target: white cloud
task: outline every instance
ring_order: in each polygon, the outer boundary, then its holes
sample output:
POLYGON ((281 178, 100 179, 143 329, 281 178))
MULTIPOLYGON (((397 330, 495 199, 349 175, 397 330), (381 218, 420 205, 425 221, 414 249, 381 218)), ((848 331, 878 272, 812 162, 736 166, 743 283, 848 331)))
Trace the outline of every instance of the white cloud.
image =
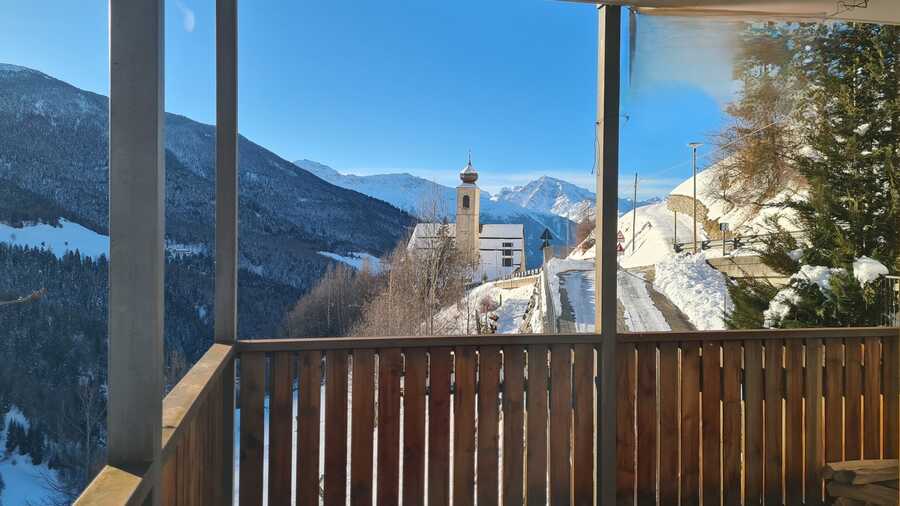
POLYGON ((196 17, 194 11, 188 7, 181 1, 177 1, 176 4, 178 8, 181 12, 183 20, 183 26, 186 32, 192 33, 195 29, 196 25, 196 17))

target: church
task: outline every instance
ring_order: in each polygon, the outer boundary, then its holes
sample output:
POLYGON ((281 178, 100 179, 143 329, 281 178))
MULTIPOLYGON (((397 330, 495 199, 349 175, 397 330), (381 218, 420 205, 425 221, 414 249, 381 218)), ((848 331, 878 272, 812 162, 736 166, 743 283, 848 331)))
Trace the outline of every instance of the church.
MULTIPOLYGON (((469 255, 478 267, 472 278, 478 280, 484 279, 494 280, 526 269, 524 224, 481 224, 480 219, 480 203, 481 192, 477 184, 478 174, 469 157, 468 163, 459 174, 461 183, 456 189, 455 206, 456 210, 455 223, 446 224, 446 232, 452 239, 456 248, 465 255, 469 255)), ((412 249, 422 250, 431 248, 440 234, 442 223, 419 223, 414 230, 408 246, 412 249)))

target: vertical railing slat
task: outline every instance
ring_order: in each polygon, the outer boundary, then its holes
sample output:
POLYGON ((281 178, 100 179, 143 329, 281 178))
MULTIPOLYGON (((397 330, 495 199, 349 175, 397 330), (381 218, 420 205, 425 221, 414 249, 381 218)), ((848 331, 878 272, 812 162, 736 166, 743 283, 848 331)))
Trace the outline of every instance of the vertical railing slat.
POLYGON ((299 380, 297 457, 296 479, 297 489, 296 494, 298 506, 318 506, 319 494, 319 457, 320 435, 321 373, 321 353, 317 351, 303 351, 299 356, 298 376, 299 380))
POLYGON ((570 345, 553 344, 551 348, 550 370, 551 374, 550 401, 550 463, 549 467, 550 479, 550 506, 569 506, 571 499, 571 465, 570 454, 571 432, 571 365, 572 363, 570 345))
POLYGON ((450 394, 452 358, 449 348, 432 348, 429 352, 430 359, 429 380, 428 457, 428 504, 436 506, 450 506, 450 438, 451 434, 450 417, 450 394))
POLYGON ((822 340, 810 339, 806 342, 805 407, 805 422, 804 427, 806 435, 805 440, 805 504, 816 506, 822 504, 822 493, 821 470, 824 463, 824 453, 823 388, 823 372, 822 368, 824 353, 822 340))
MULTIPOLYGON (((636 439, 635 405, 636 401, 636 358, 635 347, 628 342, 617 347, 617 425, 617 504, 623 504, 633 505, 635 500, 636 460, 635 461, 636 439)), ((604 423, 601 419, 597 423, 604 423)))
POLYGON ((454 506, 474 506, 475 471, 475 435, 476 427, 475 414, 477 359, 474 347, 456 347, 455 355, 454 427, 454 449, 453 502, 454 506))
POLYGON ((595 476, 593 447, 594 443, 594 395, 595 361, 593 345, 588 344, 576 344, 574 348, 573 387, 575 406, 574 412, 573 445, 573 497, 575 506, 589 506, 593 504, 594 487, 593 482, 595 476))
POLYGON ((291 501, 292 473, 293 400, 292 389, 294 381, 294 354, 286 352, 273 353, 272 362, 272 374, 269 422, 269 460, 268 483, 268 505, 273 506, 289 505, 291 501))
POLYGON ((746 450, 745 481, 746 504, 756 506, 762 504, 763 477, 763 396, 764 388, 762 362, 762 344, 756 340, 750 340, 744 343, 745 377, 745 446, 746 450))
POLYGON ((329 506, 345 506, 347 491, 347 454, 348 368, 349 355, 345 350, 333 350, 326 352, 326 386, 324 461, 324 505, 329 506))
POLYGON ((242 353, 240 368, 240 435, 240 482, 239 493, 241 506, 262 506, 264 441, 264 407, 266 360, 264 353, 256 352, 242 353))
POLYGON ((826 462, 835 462, 843 459, 843 422, 844 416, 843 409, 844 349, 840 340, 828 339, 825 345, 825 376, 824 380, 825 402, 825 413, 824 417, 825 429, 825 444, 824 449, 826 462))
POLYGON ((477 492, 477 501, 480 506, 498 505, 499 465, 499 414, 498 410, 501 361, 500 348, 493 346, 483 346, 479 351, 478 409, 477 492))
POLYGON ((425 504, 425 460, 426 386, 427 360, 426 351, 421 348, 414 348, 405 351, 405 374, 403 386, 404 429, 403 440, 403 488, 402 492, 403 504, 425 504))
POLYGON ((700 418, 700 389, 701 385, 700 346, 696 343, 684 343, 681 348, 681 457, 680 461, 681 471, 681 504, 688 505, 695 505, 700 504, 700 451, 701 447, 700 418))
POLYGON ((547 446, 548 442, 547 433, 548 399, 547 382, 547 347, 543 345, 529 345, 528 353, 527 428, 527 478, 526 489, 528 506, 538 505, 547 506, 547 446))
POLYGON ((765 484, 765 504, 782 504, 782 435, 784 378, 783 373, 783 350, 782 341, 775 339, 765 340, 765 484))
POLYGON ((178 506, 177 485, 177 450, 170 454, 165 461, 163 466, 161 483, 162 489, 161 502, 162 506, 178 506))
POLYGON ((741 477, 742 455, 742 443, 743 439, 741 414, 742 390, 742 344, 738 341, 726 341, 723 346, 722 438, 723 486, 723 503, 727 505, 740 505, 742 501, 742 482, 741 477))
POLYGON ((721 412, 721 354, 719 341, 705 341, 703 345, 702 364, 702 473, 703 493, 703 502, 705 506, 721 504, 721 437, 720 432, 721 412))
POLYGON ((679 458, 678 403, 678 378, 677 345, 672 342, 659 344, 658 400, 659 408, 659 504, 678 504, 679 481, 678 462, 679 458))
POLYGON ((400 382, 402 371, 402 356, 400 350, 392 348, 379 351, 378 402, 378 428, 377 479, 377 505, 382 506, 395 505, 399 503, 399 474, 400 416, 400 382))
POLYGON ((524 348, 520 346, 509 346, 504 348, 503 401, 503 465, 504 473, 502 486, 503 490, 503 506, 510 506, 522 504, 524 500, 524 470, 525 428, 524 424, 525 352, 524 348))
POLYGON ((657 352, 655 343, 642 343, 638 345, 637 378, 637 500, 638 506, 647 505, 656 504, 657 478, 656 474, 657 468, 657 393, 656 388, 657 352))
POLYGON ((884 338, 882 347, 883 353, 883 381, 884 403, 883 415, 884 433, 884 459, 896 459, 900 453, 900 357, 898 357, 898 336, 884 338))
POLYGON ((864 340, 864 359, 865 363, 864 374, 863 444, 864 448, 863 454, 865 459, 881 459, 881 344, 879 338, 870 337, 864 340))
POLYGON ((844 459, 849 460, 862 459, 862 449, 861 445, 862 435, 862 415, 861 411, 862 395, 862 340, 857 338, 848 338, 845 342, 845 394, 844 459))
POLYGON ((786 384, 785 435, 785 499, 787 504, 801 504, 803 500, 803 366, 803 344, 801 340, 793 339, 787 341, 786 350, 787 379, 786 384))
POLYGON ((373 350, 353 350, 352 361, 352 395, 351 448, 351 505, 356 506, 372 506, 373 498, 372 484, 373 480, 373 454, 375 406, 374 394, 375 363, 373 350))

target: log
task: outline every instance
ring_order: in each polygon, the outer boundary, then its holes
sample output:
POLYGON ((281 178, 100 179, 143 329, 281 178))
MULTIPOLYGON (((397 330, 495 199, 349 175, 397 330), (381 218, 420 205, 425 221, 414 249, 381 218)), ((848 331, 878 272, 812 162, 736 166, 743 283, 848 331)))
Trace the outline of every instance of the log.
POLYGON ((897 459, 886 459, 884 460, 859 460, 829 463, 825 467, 823 471, 823 478, 827 480, 833 480, 844 484, 859 485, 893 480, 897 479, 900 472, 900 464, 897 459))
POLYGON ((897 490, 887 487, 873 484, 869 484, 856 486, 830 481, 826 486, 826 490, 831 497, 854 499, 868 504, 892 506, 898 505, 898 494, 897 490))

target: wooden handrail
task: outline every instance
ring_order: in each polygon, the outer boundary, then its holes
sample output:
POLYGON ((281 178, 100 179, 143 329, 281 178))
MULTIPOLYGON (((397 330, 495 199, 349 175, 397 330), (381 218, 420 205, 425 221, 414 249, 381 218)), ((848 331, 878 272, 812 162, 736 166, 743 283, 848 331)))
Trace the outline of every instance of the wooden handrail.
MULTIPOLYGON (((135 469, 127 470, 122 468, 106 465, 95 477, 74 503, 75 506, 139 506, 143 504, 150 491, 150 480, 146 479, 152 474, 150 468, 135 469)), ((158 472, 157 468, 154 472, 158 472)))
POLYGON ((108 465, 104 467, 75 502, 77 506, 111 505, 122 506, 142 504, 151 488, 150 483, 158 480, 149 478, 159 474, 163 463, 174 452, 190 424, 208 398, 215 381, 223 372, 236 353, 235 346, 217 343, 212 346, 168 394, 163 400, 162 429, 162 447, 159 459, 148 467, 137 469, 125 469, 108 465))
POLYGON ((168 394, 163 401, 162 430, 162 455, 163 461, 177 445, 187 424, 195 415, 204 401, 214 381, 222 372, 235 354, 235 346, 217 343, 212 346, 168 394))
MULTIPOLYGON (((506 335, 448 336, 360 337, 260 339, 242 340, 238 342, 239 352, 312 351, 320 350, 437 347, 468 346, 501 346, 547 344, 600 344, 601 338, 596 334, 512 334, 506 335)), ((878 337, 900 337, 900 330, 896 327, 847 327, 839 328, 770 329, 675 332, 622 332, 617 335, 619 343, 660 342, 735 341, 774 339, 824 339, 878 337)))

